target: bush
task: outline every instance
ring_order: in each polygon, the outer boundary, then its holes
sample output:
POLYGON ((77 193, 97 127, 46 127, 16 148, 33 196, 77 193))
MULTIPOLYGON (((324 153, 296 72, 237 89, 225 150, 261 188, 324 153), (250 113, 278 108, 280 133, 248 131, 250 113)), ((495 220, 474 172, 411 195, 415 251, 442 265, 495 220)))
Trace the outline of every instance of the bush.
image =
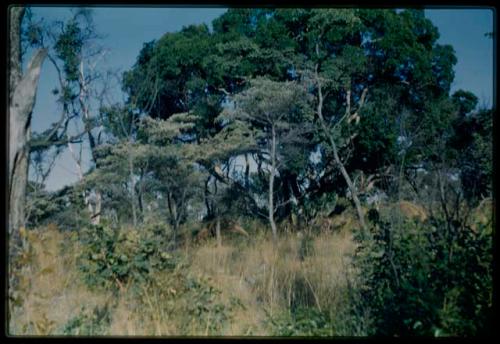
POLYGON ((132 297, 131 304, 142 305, 137 308, 139 321, 142 326, 153 325, 150 333, 158 335, 164 334, 187 335, 223 335, 227 325, 231 324, 233 317, 233 311, 238 307, 243 307, 240 301, 234 298, 224 301, 221 295, 221 291, 213 286, 210 280, 191 276, 186 268, 182 267, 174 270, 158 273, 145 284, 140 283, 140 290, 136 293, 129 293, 128 296, 132 297))
POLYGON ((232 302, 229 307, 218 301, 218 297, 222 292, 210 285, 207 281, 192 279, 188 279, 187 282, 188 296, 190 301, 187 307, 187 313, 191 319, 196 319, 196 324, 200 324, 202 328, 205 327, 208 334, 221 334, 224 324, 230 320, 230 313, 233 307, 236 303, 232 302))
POLYGON ((360 245, 355 257, 355 263, 358 269, 362 287, 360 291, 364 307, 368 308, 374 324, 371 334, 382 335, 455 335, 462 336, 487 334, 491 329, 492 261, 492 239, 486 230, 475 232, 468 227, 455 224, 448 224, 436 218, 424 223, 407 220, 400 226, 372 215, 372 238, 363 240, 358 238, 360 245))
POLYGON ((273 335, 278 336, 333 336, 334 334, 332 324, 328 315, 314 308, 296 308, 293 312, 280 314, 279 316, 274 317, 268 314, 268 318, 270 321, 272 327, 273 335))
POLYGON ((97 306, 91 312, 84 307, 82 307, 80 313, 76 316, 70 319, 64 327, 63 332, 64 335, 86 335, 90 336, 106 334, 106 330, 110 323, 111 317, 107 304, 102 307, 97 306))
MULTIPOLYGON (((98 288, 123 292, 115 297, 127 299, 131 305, 140 305, 135 314, 144 326, 155 325, 149 330, 158 335, 173 332, 180 335, 190 334, 219 335, 223 332, 224 326, 230 322, 233 309, 240 304, 237 300, 222 301, 221 292, 211 285, 210 281, 191 276, 188 264, 168 248, 170 241, 164 226, 152 225, 139 230, 113 230, 106 226, 93 226, 82 232, 80 239, 83 243, 83 250, 79 264, 87 285, 91 288, 98 288)), ((72 319, 66 326, 64 330, 66 334, 101 334, 107 328, 97 326, 98 311, 91 313, 82 311, 80 315, 72 319)))
POLYGON ((84 274, 86 283, 91 287, 101 286, 107 288, 113 285, 119 289, 123 289, 132 280, 145 281, 155 272, 165 269, 174 269, 178 262, 166 248, 168 243, 163 234, 164 229, 157 226, 145 228, 141 231, 111 229, 105 226, 92 226, 81 232, 81 239, 84 249, 79 261, 80 268, 84 274))

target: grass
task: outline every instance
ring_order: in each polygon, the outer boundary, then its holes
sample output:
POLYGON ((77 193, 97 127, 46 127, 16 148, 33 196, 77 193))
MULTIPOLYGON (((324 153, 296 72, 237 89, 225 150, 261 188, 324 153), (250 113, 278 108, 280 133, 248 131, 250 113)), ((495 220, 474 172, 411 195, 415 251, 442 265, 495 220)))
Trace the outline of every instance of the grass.
MULTIPOLYGON (((129 336, 271 336, 277 333, 271 319, 290 318, 301 309, 312 309, 324 314, 334 335, 364 335, 368 322, 366 315, 357 315, 354 324, 349 313, 350 292, 358 288, 351 277, 354 273, 351 259, 356 247, 351 234, 355 220, 346 218, 341 229, 322 231, 315 235, 293 232, 280 236, 278 247, 274 247, 269 232, 254 223, 246 226, 251 236, 247 237, 223 232, 222 246, 218 246, 214 237, 199 242, 193 241, 183 245, 175 253, 183 263, 173 271, 158 271, 150 281, 136 285, 136 289, 112 290, 89 289, 78 266, 78 258, 82 249, 77 233, 61 232, 53 225, 28 231, 24 238, 27 243, 21 270, 16 271, 19 282, 17 307, 11 301, 9 333, 15 335, 63 335, 67 334, 129 336), (202 281, 193 287, 190 281, 202 281)), ((490 218, 482 213, 483 209, 475 209, 473 219, 480 222, 488 222, 490 218)), ((420 212, 409 212, 408 217, 421 216, 420 212)))
MULTIPOLYGON (((198 324, 191 324, 184 307, 188 307, 189 300, 166 295, 171 288, 180 288, 173 279, 174 272, 159 272, 152 283, 142 285, 139 293, 133 293, 129 290, 120 292, 91 290, 86 286, 77 265, 77 258, 81 249, 75 233, 61 232, 54 226, 28 231, 27 265, 19 272, 21 305, 12 309, 9 333, 16 335, 42 335, 91 334, 135 336, 164 335, 190 335, 269 336, 271 332, 267 314, 274 315, 288 312, 291 307, 301 305, 327 309, 338 306, 344 296, 339 291, 346 286, 345 270, 348 265, 348 256, 354 249, 353 241, 347 231, 324 233, 319 236, 310 238, 308 252, 303 252, 304 237, 293 233, 281 238, 278 249, 273 248, 270 236, 263 231, 252 237, 224 238, 223 245, 219 248, 214 238, 199 244, 186 245, 177 251, 189 265, 189 276, 205 281, 219 291, 217 302, 229 309, 231 314, 217 333, 205 330, 198 324), (106 326, 96 323, 98 315, 104 308, 110 313, 106 326)), ((208 314, 205 328, 209 327, 211 320, 208 314)))
POLYGON ((90 292, 81 280, 76 264, 79 248, 78 243, 70 233, 61 233, 55 228, 50 226, 46 228, 30 231, 27 238, 29 250, 25 251, 28 262, 20 272, 20 291, 22 295, 22 305, 11 312, 10 333, 17 335, 21 334, 42 335, 62 332, 63 326, 69 318, 79 313, 82 308, 93 309, 106 303, 110 296, 109 293, 97 292, 90 292))

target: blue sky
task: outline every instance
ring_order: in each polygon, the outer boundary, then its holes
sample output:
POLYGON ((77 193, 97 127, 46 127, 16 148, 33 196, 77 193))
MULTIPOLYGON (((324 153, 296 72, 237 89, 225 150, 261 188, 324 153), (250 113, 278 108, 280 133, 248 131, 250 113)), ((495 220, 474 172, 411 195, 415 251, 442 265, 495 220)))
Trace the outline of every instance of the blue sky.
MULTIPOLYGON (((195 8, 170 8, 103 7, 94 9, 94 20, 97 31, 105 36, 101 43, 109 51, 102 65, 122 72, 130 68, 134 63, 143 43, 160 38, 164 33, 178 31, 185 25, 204 23, 210 24, 212 20, 224 13, 227 9, 215 7, 195 8)), ((428 9, 425 14, 439 28, 440 36, 439 43, 453 45, 458 61, 455 67, 455 80, 452 86, 452 91, 462 88, 472 91, 480 98, 480 102, 491 106, 493 102, 493 40, 485 37, 484 33, 493 31, 493 11, 488 9, 428 9)), ((45 62, 42 70, 33 117, 33 131, 45 130, 49 124, 56 121, 59 113, 55 96, 50 92, 57 84, 55 72, 49 62, 45 62)), ((47 189, 54 190, 77 180, 75 165, 67 151, 59 157, 47 182, 47 189)), ((67 19, 70 13, 69 8, 49 7, 38 7, 33 9, 35 16, 44 18, 48 21, 67 19)), ((88 148, 84 147, 84 154, 88 154, 88 148)))
POLYGON ((430 19, 439 28, 440 36, 439 43, 446 44, 450 44, 454 47, 458 61, 455 67, 455 79, 452 87, 452 91, 459 89, 466 89, 471 91, 479 97, 480 103, 484 102, 491 106, 493 105, 493 39, 484 37, 484 33, 493 31, 493 11, 485 9, 435 9, 426 11, 426 17, 430 19))

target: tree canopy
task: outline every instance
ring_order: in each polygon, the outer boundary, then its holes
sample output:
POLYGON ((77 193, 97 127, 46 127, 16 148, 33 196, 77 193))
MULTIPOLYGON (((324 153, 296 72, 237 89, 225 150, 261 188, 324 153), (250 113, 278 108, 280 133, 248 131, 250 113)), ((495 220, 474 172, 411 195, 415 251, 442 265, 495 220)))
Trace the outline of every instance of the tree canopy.
MULTIPOLYGON (((30 228, 55 222, 63 230, 91 229, 83 235, 88 265, 107 283, 113 277, 121 292, 131 270, 138 276, 157 267, 145 262, 146 257, 163 262, 191 239, 213 231, 221 247, 223 228, 248 236, 251 224, 272 234, 272 251, 284 250, 279 239, 296 232, 300 248, 297 255, 302 269, 313 237, 346 225, 337 222, 354 218, 353 239, 358 245, 353 259, 361 286, 355 286, 361 304, 372 308, 373 334, 436 334, 444 328, 454 333, 471 333, 483 331, 464 320, 488 315, 490 282, 477 277, 490 269, 488 226, 471 218, 492 196, 492 135, 494 110, 479 106, 477 96, 466 90, 451 91, 457 59, 453 47, 438 43, 439 31, 419 9, 325 8, 231 8, 209 25, 191 25, 143 44, 133 67, 121 74, 120 86, 127 100, 113 103, 104 100, 109 82, 95 64, 102 51, 89 43, 98 39, 90 11, 77 10, 69 20, 47 27, 29 19, 22 35, 26 44, 47 49, 49 60, 57 70, 61 119, 44 132, 31 134, 26 124, 16 126, 26 137, 21 154, 29 150, 34 180, 21 179, 15 195, 27 188, 26 212, 18 212, 30 228), (63 146, 68 148, 78 168, 79 181, 57 192, 44 191, 44 182, 63 146), (116 249, 139 229, 146 242, 137 247, 134 266, 116 249), (87 143, 92 163, 85 171, 81 153, 87 143), (75 123, 84 127, 82 132, 70 137, 68 126, 75 123), (463 319, 467 328, 448 323, 447 316, 463 319), (464 299, 473 291, 477 306, 464 299), (470 284, 466 275, 475 276, 470 284)), ((291 291, 309 293, 310 281, 294 280, 287 299, 292 314, 300 314, 291 291)), ((306 308, 315 303, 323 317, 316 295, 311 295, 306 308)), ((359 312, 355 303, 346 313, 359 312)))

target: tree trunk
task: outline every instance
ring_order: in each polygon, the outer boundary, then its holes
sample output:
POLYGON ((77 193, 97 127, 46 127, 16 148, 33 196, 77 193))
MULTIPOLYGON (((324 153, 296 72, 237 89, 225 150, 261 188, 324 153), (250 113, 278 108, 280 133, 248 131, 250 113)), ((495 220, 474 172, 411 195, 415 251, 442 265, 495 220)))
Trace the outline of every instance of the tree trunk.
POLYGON ((141 171, 139 181, 136 185, 137 189, 136 191, 138 204, 139 215, 139 221, 142 222, 144 221, 144 198, 143 200, 144 194, 144 175, 145 171, 143 167, 139 170, 141 171))
POLYGON ((250 165, 249 163, 248 154, 245 154, 245 187, 248 191, 250 185, 249 180, 250 165))
POLYGON ((211 205, 210 207, 210 201, 209 182, 211 177, 210 176, 206 179, 205 183, 204 194, 204 200, 207 212, 207 216, 206 216, 209 220, 212 216, 212 212, 213 212, 211 205))
MULTIPOLYGON (((91 119, 88 96, 88 87, 86 79, 84 72, 83 61, 80 61, 79 82, 80 91, 79 94, 79 101, 82 113, 83 113, 85 131, 87 132, 91 154, 93 161, 98 169, 98 164, 97 155, 96 151, 97 145, 94 135, 92 134, 91 119)), ((91 214, 91 220, 92 224, 97 225, 100 223, 102 198, 101 192, 97 189, 91 190, 95 193, 96 199, 96 204, 93 208, 93 212, 91 214)))
MULTIPOLYGON (((367 227, 364 220, 364 214, 361 205, 361 203, 358 197, 358 192, 338 154, 337 147, 334 138, 332 134, 326 125, 322 112, 323 104, 324 100, 322 90, 320 79, 318 73, 318 65, 316 65, 315 70, 315 75, 316 81, 318 88, 318 99, 317 114, 319 118, 322 128, 324 132, 327 136, 329 140, 331 147, 333 151, 334 159, 344 179, 347 184, 356 209, 360 225, 364 233, 367 234, 367 227)), ((350 110, 350 96, 348 93, 348 109, 347 114, 350 110)))
POLYGON ((178 217, 177 206, 173 196, 170 191, 167 194, 167 199, 168 205, 171 221, 173 232, 173 243, 175 246, 176 242, 176 238, 179 221, 178 223, 178 217))
POLYGON ((364 219, 364 214, 361 205, 361 203, 357 195, 357 190, 350 177, 344 165, 341 161, 338 155, 337 148, 333 139, 331 137, 330 141, 333 149, 334 157, 335 161, 339 167, 340 171, 346 182, 350 191, 357 213, 360 224, 365 233, 367 229, 364 219))
POLYGON ((100 222, 101 215, 102 195, 100 191, 96 190, 94 190, 96 198, 96 203, 94 209, 94 213, 92 218, 92 222, 94 225, 98 225, 100 222))
POLYGON ((42 65, 47 53, 47 49, 40 49, 35 52, 24 74, 22 72, 20 28, 25 9, 21 7, 12 7, 10 14, 10 62, 9 77, 10 81, 9 100, 9 213, 9 231, 11 247, 20 243, 19 230, 25 223, 26 188, 28 179, 29 142, 31 135, 31 122, 32 112, 35 102, 37 87, 42 65))
POLYGON ((216 222, 216 234, 217 246, 220 247, 222 246, 221 230, 220 217, 218 210, 217 209, 216 222))
POLYGON ((274 183, 276 163, 276 136, 275 127, 276 126, 272 125, 271 149, 271 169, 269 179, 269 199, 268 203, 269 211, 269 221, 271 226, 273 238, 273 245, 277 245, 277 229, 276 224, 274 218, 274 183))
POLYGON ((135 201, 136 196, 135 191, 135 184, 133 171, 134 169, 133 161, 131 156, 129 153, 128 161, 129 165, 129 169, 130 189, 131 205, 132 209, 133 223, 134 229, 137 225, 137 213, 135 201))
MULTIPOLYGON (((79 157, 74 150, 73 146, 69 139, 69 134, 67 134, 68 140, 67 146, 75 163, 77 169, 79 180, 82 181, 84 177, 81 158, 81 153, 79 157)), ((84 204, 87 208, 89 212, 89 214, 91 218, 91 222, 94 223, 95 222, 94 215, 96 213, 96 209, 92 204, 90 195, 87 190, 83 190, 82 194, 84 198, 84 204)), ((97 202, 97 196, 96 198, 96 204, 97 202)))

